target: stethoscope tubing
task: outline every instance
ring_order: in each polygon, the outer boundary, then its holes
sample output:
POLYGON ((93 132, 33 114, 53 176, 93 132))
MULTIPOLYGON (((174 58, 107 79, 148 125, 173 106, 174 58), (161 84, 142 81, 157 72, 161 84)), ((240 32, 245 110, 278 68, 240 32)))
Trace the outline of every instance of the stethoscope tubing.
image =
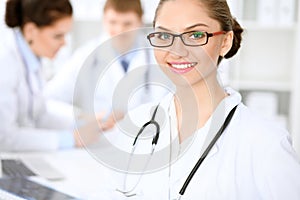
MULTIPOLYGON (((209 153, 212 148, 216 143, 222 134, 229 124, 235 112, 238 105, 235 105, 231 110, 224 121, 224 122, 220 128, 203 153, 196 163, 186 179, 182 187, 179 192, 179 194, 176 200, 180 200, 181 198, 184 194, 192 179, 203 162, 209 153)), ((137 144, 137 141, 139 137, 143 131, 148 125, 153 124, 155 125, 157 129, 156 134, 153 138, 152 145, 153 147, 150 155, 150 159, 153 154, 155 149, 155 147, 158 141, 160 132, 160 128, 158 123, 155 119, 156 114, 160 104, 158 104, 155 109, 152 115, 151 119, 142 126, 134 140, 133 147, 131 152, 131 156, 134 152, 135 148, 137 144)), ((126 195, 128 194, 134 190, 138 184, 141 178, 142 177, 140 177, 136 185, 131 190, 124 192, 117 190, 121 192, 128 197, 133 196, 131 195, 126 195)), ((149 158, 144 169, 145 170, 150 160, 149 158)), ((129 165, 130 161, 128 164, 129 169, 129 165)), ((130 160, 131 162, 131 157, 130 160)))
POLYGON ((209 144, 208 146, 197 162, 188 176, 179 192, 180 196, 183 196, 189 184, 193 177, 196 173, 202 163, 209 153, 212 148, 220 137, 230 122, 238 105, 236 105, 230 112, 226 118, 223 124, 220 128, 215 136, 209 144))
MULTIPOLYGON (((204 152, 198 160, 188 176, 179 192, 179 195, 177 199, 180 200, 181 198, 184 194, 189 184, 199 168, 209 153, 212 148, 220 137, 229 124, 233 116, 238 105, 236 105, 229 113, 226 118, 224 122, 212 140, 207 147, 204 152)), ((151 120, 145 123, 140 130, 135 139, 133 144, 133 148, 135 148, 136 142, 138 138, 145 128, 146 127, 151 124, 155 124, 156 128, 157 126, 157 131, 155 136, 153 139, 152 144, 154 144, 154 148, 152 150, 151 155, 153 154, 155 146, 157 143, 159 136, 160 132, 159 128, 159 124, 155 121, 155 117, 159 106, 159 104, 158 104, 155 109, 153 114, 151 120)))

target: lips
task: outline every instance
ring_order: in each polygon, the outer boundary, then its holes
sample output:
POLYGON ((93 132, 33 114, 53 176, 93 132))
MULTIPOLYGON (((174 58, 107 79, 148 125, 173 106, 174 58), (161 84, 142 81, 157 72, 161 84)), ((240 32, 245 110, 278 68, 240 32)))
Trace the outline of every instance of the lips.
POLYGON ((196 62, 172 62, 168 63, 168 64, 173 72, 180 74, 183 74, 188 72, 192 70, 197 64, 196 62))

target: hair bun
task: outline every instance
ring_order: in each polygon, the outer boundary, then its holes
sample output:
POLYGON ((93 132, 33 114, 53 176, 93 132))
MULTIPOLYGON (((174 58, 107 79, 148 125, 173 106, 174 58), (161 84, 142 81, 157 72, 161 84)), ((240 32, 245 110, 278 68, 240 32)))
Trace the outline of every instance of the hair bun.
POLYGON ((233 57, 237 52, 239 49, 241 45, 242 39, 242 34, 244 30, 243 29, 234 17, 232 20, 232 29, 234 33, 233 43, 231 48, 230 50, 224 57, 228 59, 229 58, 233 57))
POLYGON ((22 0, 8 0, 6 3, 5 20, 5 22, 7 26, 12 28, 16 27, 21 26, 22 22, 22 0))

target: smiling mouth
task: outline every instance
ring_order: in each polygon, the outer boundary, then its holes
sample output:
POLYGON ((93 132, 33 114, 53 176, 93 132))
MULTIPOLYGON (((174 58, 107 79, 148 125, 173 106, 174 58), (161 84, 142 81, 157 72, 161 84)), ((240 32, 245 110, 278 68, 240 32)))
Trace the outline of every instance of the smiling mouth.
POLYGON ((197 62, 184 62, 180 63, 176 62, 176 63, 174 62, 172 63, 168 63, 168 66, 169 64, 171 70, 176 73, 179 74, 184 74, 192 70, 197 64, 197 62))
POLYGON ((179 69, 185 69, 193 67, 195 67, 197 63, 195 62, 191 62, 193 63, 169 63, 169 64, 172 68, 179 69))

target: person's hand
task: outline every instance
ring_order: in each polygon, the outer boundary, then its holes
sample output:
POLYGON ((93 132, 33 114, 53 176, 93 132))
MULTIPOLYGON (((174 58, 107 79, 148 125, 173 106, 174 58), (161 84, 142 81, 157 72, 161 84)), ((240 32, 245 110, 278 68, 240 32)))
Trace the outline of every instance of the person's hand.
POLYGON ((124 117, 124 114, 121 112, 112 112, 108 114, 106 114, 100 113, 100 114, 96 116, 97 120, 99 124, 99 125, 103 131, 106 131, 114 127, 114 126, 116 122, 124 117))
POLYGON ((86 115, 82 115, 79 117, 81 122, 83 125, 79 126, 74 132, 75 146, 78 147, 83 147, 91 144, 96 142, 98 140, 99 134, 100 134, 114 127, 115 123, 119 120, 123 118, 124 114, 120 112, 116 112, 108 114, 101 113, 97 114, 96 116, 86 115))
POLYGON ((94 115, 86 114, 82 113, 77 119, 79 123, 77 128, 74 132, 75 146, 78 147, 83 147, 91 144, 96 142, 98 140, 99 134, 100 134, 107 129, 107 128, 100 123, 99 123, 102 118, 103 120, 104 114, 105 113, 101 113, 95 116, 94 115))
POLYGON ((82 125, 74 131, 75 146, 78 147, 83 147, 91 144, 97 141, 99 135, 102 131, 101 127, 99 126, 98 121, 94 118, 95 119, 90 118, 89 120, 84 120, 83 125, 82 125))
POLYGON ((108 114, 108 115, 103 112, 102 112, 95 116, 87 115, 81 115, 78 120, 82 125, 79 126, 74 132, 75 146, 78 147, 82 147, 87 146, 94 143, 98 141, 98 138, 100 134, 114 127, 115 123, 119 120, 123 118, 124 114, 120 112, 116 112, 108 114))

